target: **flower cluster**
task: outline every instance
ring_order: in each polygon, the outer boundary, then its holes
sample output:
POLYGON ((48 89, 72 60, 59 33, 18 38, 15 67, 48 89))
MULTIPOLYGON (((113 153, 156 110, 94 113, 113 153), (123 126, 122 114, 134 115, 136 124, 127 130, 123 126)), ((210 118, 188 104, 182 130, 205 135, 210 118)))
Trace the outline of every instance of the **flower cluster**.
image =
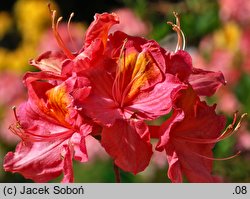
POLYGON ((120 31, 109 33, 110 28, 119 22, 117 15, 113 13, 96 14, 94 20, 86 31, 83 47, 77 52, 70 52, 57 29, 61 18, 56 21, 56 11, 51 11, 53 33, 61 50, 45 52, 37 58, 30 61, 31 65, 38 68, 40 72, 28 72, 24 77, 24 83, 28 91, 28 100, 14 110, 17 122, 10 127, 11 131, 19 136, 22 140, 17 146, 15 152, 9 152, 6 156, 4 162, 5 171, 17 172, 28 178, 38 182, 46 182, 64 173, 63 182, 73 182, 74 178, 73 174, 72 159, 82 162, 88 161, 86 138, 91 136, 99 140, 102 146, 112 158, 116 166, 126 171, 136 174, 144 170, 149 164, 153 152, 152 148, 151 139, 158 139, 156 150, 165 152, 169 166, 168 171, 168 177, 173 182, 182 182, 183 175, 191 182, 216 182, 219 178, 212 176, 213 150, 215 143, 231 135, 239 126, 234 127, 237 119, 222 133, 226 122, 225 118, 214 111, 216 107, 207 105, 200 97, 213 95, 218 88, 225 83, 222 73, 203 70, 193 67, 191 57, 184 49, 185 38, 180 28, 179 18, 176 13, 177 24, 172 24, 174 30, 178 33, 178 42, 176 52, 165 51, 156 41, 128 35, 120 31), (169 113, 169 118, 158 126, 152 126, 150 122, 169 113))

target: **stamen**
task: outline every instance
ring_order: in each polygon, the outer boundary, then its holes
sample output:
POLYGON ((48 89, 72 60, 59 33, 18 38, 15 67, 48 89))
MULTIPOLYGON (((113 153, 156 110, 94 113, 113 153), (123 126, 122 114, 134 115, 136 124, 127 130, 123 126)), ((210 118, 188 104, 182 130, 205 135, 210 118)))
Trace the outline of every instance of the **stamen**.
MULTIPOLYGON (((115 78, 112 88, 112 95, 114 100, 118 103, 120 99, 117 98, 119 95, 121 99, 121 92, 120 81, 121 71, 122 73, 124 69, 125 69, 125 57, 124 59, 124 63, 123 63, 122 63, 121 59, 122 61, 122 56, 126 57, 125 56, 125 52, 126 50, 125 46, 127 42, 127 37, 124 41, 120 51, 120 53, 117 65, 115 78), (121 68, 121 66, 124 67, 124 68, 121 68), (124 64, 123 66, 122 64, 123 64, 124 64)), ((125 74, 123 73, 124 75, 123 76, 125 76, 125 74)), ((126 77, 122 77, 124 78, 126 77)))
POLYGON ((123 62, 121 70, 120 68, 122 75, 122 82, 120 90, 121 89, 122 90, 124 86, 125 77, 126 69, 126 51, 125 44, 124 42, 123 56, 123 62))
POLYGON ((74 16, 74 15, 73 11, 70 15, 67 25, 67 29, 68 35, 70 39, 70 41, 75 51, 77 51, 77 47, 74 41, 73 40, 72 36, 70 32, 70 25, 71 21, 74 16))
POLYGON ((16 106, 13 106, 12 109, 13 110, 16 121, 19 122, 16 111, 16 106))
POLYGON ((52 27, 53 33, 56 39, 59 46, 65 54, 69 59, 74 59, 75 57, 68 49, 62 39, 58 31, 58 26, 60 22, 62 19, 62 17, 59 17, 55 26, 56 10, 52 10, 50 6, 50 4, 48 4, 48 7, 51 14, 52 23, 52 27))
POLYGON ((196 155, 205 159, 211 160, 222 161, 232 159, 240 155, 241 151, 238 151, 237 153, 231 156, 223 158, 216 158, 204 156, 195 152, 191 152, 194 153, 196 155))
POLYGON ((232 124, 229 125, 226 129, 220 136, 216 138, 206 139, 198 138, 194 138, 182 136, 177 136, 173 138, 178 141, 179 140, 188 141, 186 142, 195 143, 204 144, 215 143, 223 140, 229 137, 235 133, 236 132, 237 132, 241 125, 242 121, 247 115, 247 113, 244 113, 239 120, 236 126, 235 125, 237 117, 237 112, 236 114, 235 112, 234 117, 232 124))
POLYGON ((22 134, 23 136, 23 131, 19 120, 17 114, 16 110, 16 106, 13 106, 12 109, 14 113, 14 115, 16 122, 15 124, 11 124, 9 127, 9 130, 12 130, 10 131, 21 138, 23 137, 22 134))
POLYGON ((180 18, 178 13, 174 12, 173 13, 176 19, 176 24, 175 24, 171 22, 167 22, 167 24, 171 25, 173 30, 177 33, 178 40, 177 43, 175 51, 176 53, 177 51, 182 49, 183 51, 185 48, 185 36, 182 30, 181 31, 180 22, 180 18))

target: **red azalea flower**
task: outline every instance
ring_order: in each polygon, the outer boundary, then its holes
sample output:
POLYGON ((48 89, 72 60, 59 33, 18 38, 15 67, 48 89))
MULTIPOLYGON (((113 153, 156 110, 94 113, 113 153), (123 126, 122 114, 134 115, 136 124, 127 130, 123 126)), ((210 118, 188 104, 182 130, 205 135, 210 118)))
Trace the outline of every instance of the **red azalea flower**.
POLYGON ((38 73, 29 73, 24 77, 29 93, 29 100, 20 107, 17 112, 17 122, 15 126, 11 126, 11 130, 22 138, 22 142, 17 146, 15 154, 11 152, 6 155, 4 166, 5 170, 19 173, 38 182, 44 182, 64 173, 63 182, 73 182, 72 158, 82 161, 87 161, 87 154, 85 144, 85 137, 90 134, 93 136, 100 135, 102 145, 120 168, 135 174, 145 169, 149 163, 152 153, 152 146, 150 142, 150 136, 160 138, 157 149, 166 151, 169 164, 170 165, 168 175, 173 182, 181 182, 184 173, 191 182, 211 182, 216 179, 211 175, 212 163, 212 148, 216 142, 226 137, 232 133, 232 126, 223 135, 219 135, 225 124, 225 119, 215 113, 215 106, 211 107, 200 101, 198 95, 211 96, 225 81, 222 73, 202 70, 193 67, 190 55, 183 50, 185 46, 185 38, 180 28, 179 19, 176 13, 177 25, 172 24, 173 28, 178 34, 178 42, 175 53, 165 51, 155 41, 151 41, 138 37, 133 37, 118 31, 113 34, 109 34, 110 27, 120 22, 115 14, 104 13, 95 15, 95 19, 86 32, 83 48, 76 53, 72 53, 62 39, 58 31, 58 25, 61 18, 55 23, 55 11, 51 11, 53 32, 62 51, 46 52, 30 63, 43 71, 38 73), (156 130, 146 124, 144 120, 152 120, 169 113, 174 108, 172 116, 160 127, 160 131, 150 134, 150 130, 156 130), (92 121, 101 126, 103 131, 95 132, 96 126, 92 121))
POLYGON ((84 87, 85 79, 79 79, 75 77, 70 78, 60 83, 61 79, 56 76, 42 73, 28 73, 25 77, 26 84, 29 92, 29 97, 28 101, 22 104, 17 110, 17 125, 13 125, 9 128, 23 140, 18 145, 15 152, 9 152, 6 156, 4 162, 4 169, 8 171, 21 173, 24 176, 37 182, 46 182, 58 176, 63 172, 64 176, 62 182, 73 182, 72 158, 83 162, 87 161, 87 153, 85 145, 85 138, 91 131, 91 126, 79 114, 77 109, 74 104, 74 98, 87 96, 90 88, 86 84, 84 87), (75 89, 76 85, 82 89, 75 89), (48 81, 36 81, 42 79, 48 81), (46 80, 43 76, 47 76, 46 80), (54 84, 56 80, 58 84, 54 84), (81 86, 76 84, 81 84, 81 86))
POLYGON ((184 52, 185 46, 185 38, 184 34, 181 29, 180 25, 180 21, 178 13, 173 12, 176 19, 176 24, 171 23, 173 22, 168 22, 168 24, 172 25, 174 31, 176 31, 178 38, 175 54, 171 52, 166 54, 165 58, 166 66, 166 72, 172 74, 176 76, 183 82, 189 85, 191 84, 192 87, 198 95, 203 96, 212 96, 221 85, 226 84, 223 74, 221 72, 217 72, 209 71, 193 67, 192 63, 192 59, 190 55, 185 51, 184 52))
MULTIPOLYGON (((43 71, 51 72, 55 74, 65 76, 71 76, 73 71, 77 71, 80 66, 80 71, 91 66, 91 63, 89 63, 94 57, 99 56, 102 52, 103 48, 106 44, 109 30, 112 25, 118 23, 118 18, 116 14, 107 14, 109 13, 97 14, 95 16, 95 20, 91 24, 87 30, 85 36, 83 47, 78 52, 72 53, 69 49, 67 44, 62 38, 60 34, 58 25, 61 19, 61 17, 56 21, 56 11, 51 9, 52 23, 52 29, 56 40, 61 51, 48 51, 42 54, 38 58, 30 60, 30 64, 34 66, 43 71)), ((71 15, 68 24, 70 23, 71 17, 74 15, 71 15)), ((70 32, 70 30, 67 31, 70 32)))
POLYGON ((168 175, 172 182, 182 182, 182 175, 184 174, 190 182, 217 182, 218 178, 211 175, 213 159, 214 161, 212 150, 215 144, 219 141, 231 135, 235 129, 239 128, 240 122, 234 130, 235 120, 223 134, 221 133, 225 125, 225 117, 215 114, 215 106, 209 107, 205 102, 201 102, 199 98, 191 88, 182 92, 175 102, 175 107, 172 116, 160 127, 159 132, 160 139, 156 149, 160 151, 165 150, 169 164, 168 175))
POLYGON ((101 134, 103 146, 110 155, 115 159, 115 163, 124 170, 137 173, 145 169, 149 162, 152 152, 152 148, 147 125, 141 121, 154 119, 169 112, 172 107, 171 97, 181 89, 183 85, 173 74, 165 74, 165 51, 156 42, 137 37, 133 37, 119 31, 109 35, 107 34, 110 27, 117 22, 114 14, 106 14, 96 15, 96 21, 92 23, 86 34, 84 50, 79 54, 76 62, 70 62, 65 68, 70 68, 80 76, 84 76, 88 78, 92 87, 90 95, 81 104, 85 114, 104 127, 101 134), (123 127, 124 131, 117 132, 117 128, 123 127), (120 140, 124 145, 119 145, 120 140), (138 152, 143 150, 143 153, 138 152), (135 161, 136 159, 141 161, 135 161))
POLYGON ((194 68, 192 64, 192 58, 186 51, 180 50, 175 53, 168 53, 166 57, 167 68, 167 72, 176 75, 179 79, 185 83, 191 84, 192 87, 199 96, 212 96, 217 90, 221 85, 225 85, 226 83, 223 74, 220 72, 215 72, 201 69, 197 68, 194 68))

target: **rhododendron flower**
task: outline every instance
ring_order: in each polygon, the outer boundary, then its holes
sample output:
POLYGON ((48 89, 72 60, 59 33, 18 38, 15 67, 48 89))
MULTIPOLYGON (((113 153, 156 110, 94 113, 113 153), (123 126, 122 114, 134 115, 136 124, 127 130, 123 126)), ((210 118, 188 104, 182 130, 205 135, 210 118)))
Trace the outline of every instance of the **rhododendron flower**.
POLYGON ((88 95, 90 87, 82 85, 86 80, 82 79, 80 80, 75 77, 70 78, 59 84, 53 84, 54 81, 62 81, 59 77, 46 75, 47 79, 43 78, 43 72, 36 74, 28 73, 25 78, 26 83, 29 93, 29 100, 21 105, 17 110, 17 124, 10 126, 11 130, 23 140, 17 145, 15 153, 9 152, 6 156, 4 162, 5 171, 18 172, 24 176, 37 182, 45 182, 59 176, 63 171, 64 175, 63 182, 73 182, 72 158, 83 162, 87 161, 87 154, 85 144, 85 138, 91 131, 91 126, 79 115, 78 111, 74 105, 74 97, 77 99, 75 95, 83 97, 88 95), (82 88, 75 90, 74 87, 80 83, 82 88), (36 81, 42 79, 48 81, 36 81), (48 80, 52 81, 51 84, 48 80))
POLYGON ((201 69, 197 68, 194 68, 192 64, 192 59, 190 55, 185 51, 180 50, 175 53, 171 53, 167 54, 166 58, 167 68, 167 72, 168 72, 175 75, 183 82, 187 84, 191 84, 193 89, 195 90, 198 95, 203 96, 212 96, 217 90, 220 86, 226 83, 223 74, 220 72, 215 72, 201 69))
POLYGON ((185 175, 190 182, 217 182, 219 178, 211 175, 213 159, 214 161, 212 150, 215 144, 219 141, 231 135, 239 127, 240 121, 235 128, 235 118, 233 123, 229 126, 225 132, 221 134, 221 133, 225 126, 225 117, 215 113, 215 106, 208 106, 205 102, 201 102, 199 98, 191 88, 182 92, 175 101, 174 111, 171 117, 160 127, 159 132, 160 139, 156 149, 160 151, 165 150, 169 164, 168 175, 172 182, 182 182, 182 176, 185 175))
POLYGON ((172 106, 171 97, 183 87, 182 83, 173 74, 164 74, 165 69, 164 50, 160 48, 156 42, 147 40, 137 37, 131 37, 121 32, 117 32, 109 36, 104 51, 105 59, 96 61, 90 68, 80 73, 87 76, 91 83, 92 88, 90 94, 84 101, 82 105, 85 114, 92 118, 94 121, 103 126, 102 137, 101 143, 108 153, 114 158, 117 165, 126 171, 137 173, 145 169, 149 162, 152 152, 147 124, 142 120, 149 120, 154 119, 169 112, 172 106))
POLYGON ((128 35, 120 31, 110 34, 110 28, 119 22, 118 16, 113 13, 96 14, 94 20, 86 31, 83 46, 78 52, 73 53, 62 39, 58 27, 61 17, 55 23, 55 16, 56 12, 51 10, 53 32, 61 51, 46 51, 36 59, 31 60, 31 65, 36 66, 42 72, 34 73, 27 73, 24 80, 29 92, 29 99, 17 109, 16 118, 17 122, 9 128, 23 140, 18 145, 15 152, 9 152, 5 158, 4 167, 6 171, 19 172, 24 176, 38 182, 46 182, 64 173, 63 182, 73 182, 72 158, 83 162, 88 160, 85 137, 90 136, 100 139, 100 143, 106 151, 114 160, 115 167, 136 174, 144 170, 148 165, 153 152, 150 138, 160 139, 156 148, 159 152, 165 150, 170 167, 168 173, 169 178, 174 182, 182 182, 182 173, 192 182, 212 182, 216 179, 211 175, 212 163, 212 148, 216 142, 230 135, 234 131, 232 126, 222 134, 221 133, 225 125, 225 117, 215 114, 215 106, 210 107, 205 102, 201 102, 199 96, 211 96, 225 81, 221 72, 207 71, 193 67, 190 55, 185 50, 185 39, 180 27, 179 17, 176 13, 177 24, 170 23, 178 35, 178 41, 175 52, 169 52, 160 47, 155 41, 128 35), (148 122, 170 113, 173 109, 172 115, 159 127, 151 127, 148 122))
POLYGON ((174 75, 168 74, 164 74, 165 70, 164 51, 156 42, 147 40, 137 37, 131 37, 121 32, 117 32, 112 35, 107 34, 112 25, 118 23, 118 17, 114 14, 103 13, 95 15, 95 20, 90 26, 86 32, 83 48, 76 54, 72 54, 61 40, 55 24, 54 27, 54 33, 63 52, 59 54, 48 52, 31 63, 43 70, 52 72, 58 74, 69 76, 74 72, 81 76, 87 77, 90 81, 92 89, 89 97, 83 103, 79 103, 78 106, 82 106, 84 113, 100 125, 104 127, 102 133, 102 143, 104 147, 115 159, 115 163, 124 170, 136 173, 145 169, 149 162, 152 152, 149 134, 147 126, 141 119, 154 119, 170 111, 171 109, 171 95, 181 89, 182 84, 174 75), (116 131, 117 127, 123 127, 125 130, 116 135, 124 139, 124 145, 119 145, 118 139, 112 134, 116 131), (141 150, 145 151, 143 152, 143 162, 139 156, 141 150), (111 146, 116 145, 121 148, 120 150, 111 146), (165 100, 164 105, 160 104, 161 100, 165 100), (138 143, 142 143, 137 147, 133 146, 138 143), (135 155, 127 157, 127 153, 135 155), (112 139, 109 139, 109 133, 112 139), (131 150, 131 143, 133 148, 131 150))
MULTIPOLYGON (((97 57, 101 55, 103 48, 106 44, 109 30, 112 25, 118 23, 118 17, 114 14, 110 14, 106 13, 102 14, 96 14, 95 19, 89 27, 86 32, 85 37, 83 43, 83 47, 76 52, 72 53, 67 45, 64 40, 63 40, 58 27, 61 18, 59 18, 57 22, 55 22, 56 14, 56 10, 50 10, 52 18, 52 29, 56 40, 60 50, 58 51, 48 51, 42 54, 36 59, 31 59, 30 64, 38 68, 43 71, 52 72, 58 75, 66 76, 71 76, 73 71, 77 71, 80 66, 80 71, 91 66, 91 60, 95 61, 95 57, 97 57)), ((69 21, 70 24, 71 17, 69 21)))

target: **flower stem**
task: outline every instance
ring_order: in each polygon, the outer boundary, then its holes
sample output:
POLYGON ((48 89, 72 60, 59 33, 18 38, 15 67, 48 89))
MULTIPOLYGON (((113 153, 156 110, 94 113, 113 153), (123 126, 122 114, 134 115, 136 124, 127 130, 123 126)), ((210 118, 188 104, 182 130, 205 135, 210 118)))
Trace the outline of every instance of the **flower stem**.
POLYGON ((113 167, 115 176, 115 182, 117 183, 121 183, 120 173, 119 168, 115 163, 113 163, 113 167))

